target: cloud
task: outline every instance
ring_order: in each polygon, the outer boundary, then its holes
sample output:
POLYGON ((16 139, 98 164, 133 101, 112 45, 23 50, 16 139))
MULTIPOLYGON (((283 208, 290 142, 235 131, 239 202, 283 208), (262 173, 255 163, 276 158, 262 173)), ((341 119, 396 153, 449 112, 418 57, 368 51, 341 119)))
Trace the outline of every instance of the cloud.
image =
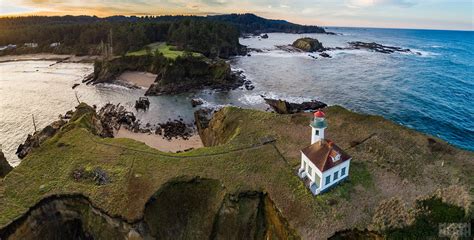
POLYGON ((201 0, 201 2, 209 6, 220 6, 225 5, 229 3, 227 0, 201 0))
POLYGON ((348 0, 346 6, 352 8, 362 8, 366 7, 383 6, 383 5, 387 6, 392 5, 392 6, 405 7, 410 7, 415 5, 416 3, 410 0, 348 0))

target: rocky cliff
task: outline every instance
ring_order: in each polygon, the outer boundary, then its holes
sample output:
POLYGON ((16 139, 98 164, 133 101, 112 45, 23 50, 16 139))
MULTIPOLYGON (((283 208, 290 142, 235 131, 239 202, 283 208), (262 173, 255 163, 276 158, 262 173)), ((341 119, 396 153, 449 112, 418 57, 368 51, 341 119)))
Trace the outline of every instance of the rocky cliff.
POLYGON ((10 166, 4 155, 2 151, 0 149, 0 178, 2 178, 6 176, 13 168, 10 166))
POLYGON ((94 66, 94 71, 90 78, 86 78, 84 82, 96 84, 98 83, 111 82, 115 81, 119 75, 126 71, 145 71, 153 73, 157 73, 161 70, 161 66, 166 63, 167 60, 162 56, 142 55, 144 56, 129 56, 117 57, 112 59, 106 60, 99 60, 95 61, 94 66))
MULTIPOLYGON (((93 108, 81 104, 66 124, 52 137, 42 143, 14 170, 17 174, 0 182, 0 239, 46 239, 57 238, 90 239, 219 239, 299 239, 299 236, 272 201, 270 195, 254 185, 238 186, 229 179, 222 178, 217 170, 206 173, 196 170, 205 162, 195 160, 213 159, 226 162, 232 156, 223 151, 221 156, 209 159, 206 153, 190 153, 195 156, 187 156, 183 154, 165 154, 131 140, 122 139, 100 138, 101 125, 93 108), (192 169, 176 172, 172 169, 176 159, 192 169), (27 201, 27 205, 14 207, 21 199, 27 201), (169 174, 165 174, 157 169, 162 169, 169 174)), ((209 171, 213 168, 212 160, 209 164, 209 171)))
POLYGON ((464 222, 472 215, 472 193, 470 189, 474 184, 471 174, 474 169, 473 153, 454 148, 440 140, 400 126, 380 117, 357 114, 336 106, 325 108, 329 128, 326 135, 353 156, 348 180, 320 196, 314 197, 295 174, 300 162, 300 149, 309 144, 311 113, 279 114, 229 107, 217 111, 208 123, 198 121, 206 147, 176 154, 162 152, 130 139, 101 138, 91 117, 96 114, 92 108, 83 107, 55 136, 47 140, 27 156, 25 160, 0 182, 0 237, 4 239, 33 238, 43 235, 47 237, 69 235, 84 238, 110 238, 219 239, 223 238, 244 239, 288 239, 300 237, 304 239, 326 239, 338 232, 347 236, 377 236, 405 238, 409 236, 437 237, 437 225, 443 221, 464 222), (360 232, 343 231, 356 228, 369 230, 360 232), (81 201, 68 197, 81 195, 81 201))
POLYGON ((147 91, 145 95, 155 95, 181 93, 197 89, 201 89, 205 87, 218 88, 236 88, 244 83, 231 74, 231 69, 229 64, 222 60, 212 60, 203 58, 189 57, 178 58, 174 61, 169 63, 161 69, 155 82, 147 91))
POLYGON ((234 194, 227 194, 218 180, 194 178, 175 180, 167 183, 152 196, 145 205, 142 219, 132 221, 116 216, 112 216, 92 203, 90 199, 80 194, 62 195, 54 195, 41 200, 26 213, 1 230, 0 235, 2 239, 125 239, 133 240, 146 239, 300 239, 274 206, 269 197, 260 192, 245 192, 234 194))
POLYGON ((173 59, 169 59, 165 58, 161 55, 152 56, 148 55, 142 56, 128 56, 102 61, 96 61, 94 65, 94 72, 91 77, 84 80, 86 82, 96 84, 96 83, 113 82, 125 71, 144 71, 157 74, 158 76, 153 85, 147 90, 146 95, 175 94, 208 87, 210 88, 231 89, 236 88, 244 84, 244 79, 238 74, 232 74, 230 64, 220 59, 210 59, 203 57, 196 57, 191 55, 187 55, 173 59))

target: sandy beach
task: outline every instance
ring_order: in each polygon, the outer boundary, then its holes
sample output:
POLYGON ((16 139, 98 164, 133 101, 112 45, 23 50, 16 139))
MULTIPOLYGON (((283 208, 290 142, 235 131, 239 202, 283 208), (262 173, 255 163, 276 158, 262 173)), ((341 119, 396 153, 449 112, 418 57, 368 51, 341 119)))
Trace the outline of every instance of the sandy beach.
POLYGON ((144 88, 148 89, 154 82, 156 79, 157 75, 155 74, 150 73, 146 72, 130 71, 126 71, 120 75, 118 79, 125 82, 144 88))
POLYGON ((161 135, 142 133, 135 133, 128 130, 124 128, 120 128, 115 134, 115 138, 127 138, 136 140, 142 142, 151 147, 159 150, 165 152, 171 152, 176 153, 174 152, 183 151, 191 148, 195 148, 193 149, 204 147, 198 134, 194 135, 187 140, 179 138, 177 139, 173 139, 170 141, 163 139, 161 135))
POLYGON ((44 53, 41 53, 37 54, 32 54, 14 55, 10 55, 0 56, 0 63, 4 62, 23 61, 46 61, 44 60, 53 61, 59 61, 76 63, 81 62, 92 62, 100 57, 98 56, 79 56, 64 54, 54 54, 44 53))

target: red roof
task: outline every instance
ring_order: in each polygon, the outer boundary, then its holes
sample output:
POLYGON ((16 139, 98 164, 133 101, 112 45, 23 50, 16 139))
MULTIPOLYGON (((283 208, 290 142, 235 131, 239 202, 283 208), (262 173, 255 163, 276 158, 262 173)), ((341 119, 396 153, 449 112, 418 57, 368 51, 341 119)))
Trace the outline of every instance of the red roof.
POLYGON ((303 154, 322 172, 330 169, 352 158, 340 148, 330 140, 321 140, 303 149, 302 150, 303 154), (340 159, 336 160, 336 158, 338 155, 340 159))
POLYGON ((320 118, 324 118, 325 117, 325 113, 320 110, 319 110, 314 113, 314 117, 320 118))

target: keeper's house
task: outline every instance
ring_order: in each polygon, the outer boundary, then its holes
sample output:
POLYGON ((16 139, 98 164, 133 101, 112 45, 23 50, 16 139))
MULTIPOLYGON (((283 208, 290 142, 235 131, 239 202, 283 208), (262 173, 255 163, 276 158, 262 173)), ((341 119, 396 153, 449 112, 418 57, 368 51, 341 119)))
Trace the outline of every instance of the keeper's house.
POLYGON ((314 120, 310 125, 312 129, 311 145, 301 150, 301 165, 298 171, 298 176, 304 181, 306 185, 314 195, 318 195, 348 177, 351 159, 351 156, 346 153, 333 142, 324 138, 325 129, 327 128, 327 124, 324 112, 320 111, 314 112, 314 120))

